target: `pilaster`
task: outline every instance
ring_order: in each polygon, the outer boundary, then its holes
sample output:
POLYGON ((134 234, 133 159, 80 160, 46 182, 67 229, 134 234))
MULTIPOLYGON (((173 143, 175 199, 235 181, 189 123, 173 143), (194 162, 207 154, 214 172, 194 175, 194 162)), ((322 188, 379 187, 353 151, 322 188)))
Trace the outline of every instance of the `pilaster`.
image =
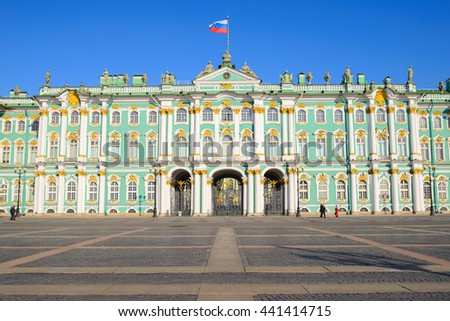
POLYGON ((64 198, 65 186, 65 173, 64 168, 65 167, 61 166, 58 169, 57 174, 58 178, 57 179, 57 213, 64 213, 64 204, 65 196, 64 198))
POLYGON ((395 106, 391 105, 389 105, 387 109, 388 117, 389 137, 390 156, 391 160, 396 160, 397 158, 397 143, 396 145, 397 139, 395 129, 395 106))
POLYGON ((105 205, 106 199, 105 201, 106 195, 106 170, 105 166, 101 165, 99 171, 98 170, 99 180, 99 207, 98 211, 101 215, 101 213, 106 213, 105 205))
POLYGON ((248 192, 247 196, 248 202, 247 207, 248 205, 248 212, 247 210, 248 215, 253 215, 255 211, 254 208, 254 188, 255 182, 254 184, 255 179, 254 170, 249 169, 248 171, 247 169, 248 179, 248 192))
POLYGON ((379 212, 380 210, 380 200, 379 179, 379 169, 374 166, 373 167, 373 168, 369 170, 369 174, 371 175, 371 179, 372 209, 372 213, 374 214, 379 212))
POLYGON ((393 205, 392 212, 393 214, 397 214, 399 211, 399 180, 398 175, 399 171, 398 168, 393 167, 391 170, 391 176, 392 196, 392 207, 393 205))
POLYGON ((356 175, 357 173, 357 169, 354 167, 353 166, 350 170, 351 195, 351 214, 358 212, 357 207, 357 201, 358 197, 357 188, 357 179, 356 175))

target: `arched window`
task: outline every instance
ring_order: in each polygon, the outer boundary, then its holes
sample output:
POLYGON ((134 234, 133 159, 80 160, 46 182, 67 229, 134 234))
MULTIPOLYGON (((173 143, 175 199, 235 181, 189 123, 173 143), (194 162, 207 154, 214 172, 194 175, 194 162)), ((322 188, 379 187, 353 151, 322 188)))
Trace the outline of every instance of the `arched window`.
POLYGON ((115 111, 112 113, 111 120, 112 124, 115 125, 119 125, 121 120, 120 121, 121 116, 119 111, 115 111))
POLYGON ((74 139, 71 139, 69 143, 69 149, 68 158, 73 159, 77 157, 78 155, 78 141, 74 139))
POLYGON ((148 114, 148 123, 152 124, 156 124, 157 122, 157 113, 154 111, 150 111, 148 114))
POLYGON ((365 114, 363 110, 362 109, 358 109, 357 111, 356 109, 355 116, 355 120, 356 122, 360 122, 361 123, 365 121, 365 114))
POLYGON ((441 200, 446 200, 447 198, 447 184, 444 182, 439 182, 437 186, 438 194, 438 199, 441 200))
POLYGON ((59 113, 55 111, 56 112, 52 112, 50 120, 51 125, 59 125, 60 119, 59 113))
POLYGON ((27 202, 32 202, 34 201, 34 197, 35 187, 34 183, 28 183, 26 186, 26 193, 27 197, 26 198, 27 202))
POLYGON ((147 158, 153 160, 154 160, 158 157, 156 157, 157 147, 156 141, 157 140, 151 139, 147 141, 147 158))
POLYGON ((378 140, 377 148, 377 152, 379 156, 387 156, 387 143, 386 138, 382 137, 379 137, 378 140))
POLYGON ((120 158, 120 141, 118 140, 113 140, 109 143, 111 144, 111 148, 109 150, 109 154, 108 156, 112 158, 120 158))
POLYGON ((100 113, 97 111, 93 111, 91 115, 91 124, 94 125, 98 125, 100 122, 100 113))
POLYGON ((78 124, 79 122, 79 112, 76 110, 75 110, 71 112, 70 119, 70 123, 74 125, 78 124))
POLYGON ((356 140, 356 153, 358 157, 365 157, 366 155, 366 138, 364 137, 357 137, 356 140))
POLYGON ((222 144, 223 156, 226 157, 232 157, 233 155, 233 150, 232 141, 233 141, 232 137, 228 135, 224 135, 222 138, 222 144))
POLYGON ((77 187, 75 182, 71 181, 72 182, 69 182, 67 186, 67 189, 66 194, 67 192, 66 199, 69 201, 74 201, 76 200, 77 192, 77 187))
POLYGON ((180 109, 178 109, 176 113, 176 122, 181 123, 183 123, 187 122, 187 113, 186 109, 182 108, 180 109))
POLYGON ((0 187, 0 202, 5 203, 7 202, 8 190, 8 188, 6 184, 1 184, 0 187))
POLYGON ((380 197, 387 200, 390 198, 390 194, 389 183, 387 179, 383 179, 379 181, 380 191, 380 197))
POLYGON ((90 158, 93 159, 97 159, 99 155, 99 141, 95 139, 90 141, 90 158))
POLYGON ((98 186, 96 182, 90 182, 89 185, 89 192, 88 201, 93 201, 93 202, 97 201, 98 193, 98 186))
POLYGON ((335 156, 340 157, 344 157, 345 155, 345 142, 344 137, 340 137, 338 136, 336 137, 335 138, 335 156))
POLYGON ((147 187, 147 200, 154 201, 155 199, 155 181, 152 180, 148 182, 147 187))
POLYGON ((249 158, 254 158, 255 154, 255 145, 252 138, 249 136, 244 136, 242 139, 242 155, 247 156, 251 157, 249 158))
POLYGON ((419 129, 424 130, 428 129, 428 127, 427 118, 425 117, 420 117, 419 120, 419 129))
POLYGON ((367 182, 363 180, 360 180, 358 186, 358 198, 361 200, 366 200, 368 199, 367 182))
POLYGON ((376 118, 378 123, 384 123, 386 120, 385 111, 383 110, 384 109, 378 108, 376 112, 376 118))
POLYGON ((430 200, 431 198, 431 184, 428 182, 424 182, 423 188, 424 192, 424 199, 426 200, 430 200))
POLYGON ((326 181, 319 181, 318 184, 318 199, 323 200, 329 199, 328 198, 328 182, 326 181))
POLYGON ((36 120, 32 122, 31 127, 31 131, 33 132, 37 132, 39 129, 39 122, 40 121, 36 120))
POLYGON ((398 109, 396 112, 396 120, 398 123, 402 123, 406 121, 406 117, 405 112, 403 109, 398 109))
POLYGON ((306 137, 300 137, 298 140, 298 151, 299 157, 303 158, 308 156, 308 152, 307 139, 306 137))
POLYGON ((182 136, 177 136, 175 143, 174 154, 175 158, 182 159, 183 159, 187 158, 188 152, 188 144, 186 138, 182 136))
POLYGON ((24 132, 25 130, 25 121, 21 120, 19 120, 18 123, 17 131, 20 132, 24 132))
POLYGON ((320 109, 316 111, 316 122, 319 123, 324 123, 325 121, 325 111, 321 109, 320 109))
POLYGON ((131 111, 130 116, 130 123, 133 124, 137 124, 139 121, 139 115, 137 111, 131 111))
POLYGON ((301 180, 299 183, 299 199, 304 200, 309 198, 309 193, 308 182, 305 180, 301 180))
POLYGON ((334 111, 334 122, 337 123, 342 123, 343 121, 343 111, 339 109, 334 111))
POLYGON ((278 109, 274 108, 269 108, 267 112, 267 121, 270 122, 278 122, 279 120, 278 113, 278 109))
POLYGON ((409 191, 409 185, 407 180, 401 180, 400 183, 400 198, 403 199, 408 199, 410 198, 409 191))
POLYGON ((4 125, 3 130, 5 132, 11 132, 12 128, 12 122, 8 120, 6 121, 4 121, 4 125))
POLYGON ((129 155, 129 159, 136 160, 139 158, 139 142, 136 140, 130 140, 129 143, 129 151, 128 149, 129 155))
POLYGON ((433 120, 433 128, 436 129, 442 129, 442 121, 441 117, 437 116, 435 116, 433 120))
POLYGON ((109 199, 112 201, 118 201, 119 199, 119 185, 117 181, 112 181, 110 185, 109 199))
POLYGON ((203 139, 203 156, 205 156, 210 157, 214 155, 214 150, 213 141, 211 137, 209 136, 205 136, 203 139))
POLYGON ((231 108, 223 108, 221 114, 221 120, 224 121, 233 121, 233 112, 231 108))
POLYGON ((345 200, 346 198, 346 185, 344 180, 338 180, 336 186, 336 196, 337 200, 345 200))
POLYGON ((127 196, 127 200, 129 201, 133 201, 137 200, 137 186, 136 182, 130 182, 128 185, 127 196))
POLYGON ((269 138, 268 143, 268 154, 270 158, 275 158, 279 157, 279 141, 277 137, 273 135, 272 134, 269 138))
POLYGON ((241 114, 241 121, 252 121, 252 110, 249 108, 243 108, 241 114))
POLYGON ((204 122, 209 122, 213 121, 213 110, 210 108, 204 108, 202 114, 202 118, 204 122))
POLYGON ((307 122, 307 118, 306 111, 301 109, 301 110, 298 111, 297 117, 297 121, 301 123, 305 123, 307 122))
POLYGON ((429 142, 424 140, 422 140, 420 144, 422 159, 423 160, 428 160, 430 159, 429 155, 429 142))
POLYGON ((407 148, 406 137, 398 137, 397 141, 398 149, 398 154, 400 157, 404 157, 407 156, 407 148))

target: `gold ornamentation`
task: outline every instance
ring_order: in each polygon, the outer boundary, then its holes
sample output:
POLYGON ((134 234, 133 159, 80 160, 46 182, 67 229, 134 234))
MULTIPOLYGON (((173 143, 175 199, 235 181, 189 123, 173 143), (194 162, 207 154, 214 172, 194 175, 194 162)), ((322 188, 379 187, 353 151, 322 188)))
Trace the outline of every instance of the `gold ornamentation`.
POLYGON ((24 146, 24 142, 22 141, 18 141, 18 142, 14 144, 17 146, 24 146))
POLYGON ((253 109, 254 112, 258 114, 263 114, 264 112, 264 108, 262 107, 254 106, 253 109))
MULTIPOLYGON (((48 110, 40 110, 39 112, 39 116, 48 116, 48 110)), ((8 116, 6 116, 2 117, 5 119, 7 118, 4 118, 8 116)))
POLYGON ((205 107, 212 107, 212 103, 208 102, 204 102, 203 105, 205 107))
POLYGON ((245 108, 251 107, 251 104, 247 102, 244 102, 244 104, 243 102, 241 106, 245 108))
POLYGON ((403 173, 402 175, 401 173, 400 180, 407 180, 408 181, 409 180, 409 176, 405 173, 403 173))
POLYGON ((345 175, 341 173, 337 175, 337 179, 341 180, 345 179, 345 175))
POLYGON ((29 118, 31 118, 31 120, 35 121, 36 120, 40 117, 37 115, 33 115, 29 118))
POLYGON ((257 170, 254 170, 254 174, 256 175, 259 175, 260 174, 260 170, 259 169, 255 169, 257 170))
POLYGON ((322 174, 321 173, 318 177, 318 181, 324 182, 328 181, 328 179, 326 175, 322 174))
POLYGON ((177 107, 186 107, 186 104, 182 103, 184 102, 179 102, 177 105, 177 107))
POLYGON ((70 91, 67 98, 68 102, 71 106, 75 108, 76 106, 80 104, 80 99, 77 92, 75 91, 70 91))
POLYGON ((56 175, 59 176, 65 176, 66 174, 67 173, 63 170, 60 170, 56 172, 56 175))
POLYGON ((340 103, 338 103, 334 105, 336 106, 334 107, 338 108, 342 108, 343 105, 340 103))
POLYGON ((278 107, 278 104, 275 102, 271 102, 267 105, 270 107, 278 107))
POLYGON ((221 83, 221 88, 226 90, 230 90, 232 88, 232 84, 230 83, 221 83))
POLYGON ((88 109, 80 109, 80 115, 83 116, 88 116, 88 109))
POLYGON ((388 106, 387 110, 388 114, 391 114, 395 112, 395 106, 388 106))
POLYGON ((97 182, 97 180, 96 176, 92 175, 91 175, 88 180, 89 183, 93 182, 97 182))
POLYGON ((305 108, 305 104, 303 103, 299 103, 298 106, 300 108, 305 108))
POLYGON ((149 104, 148 108, 151 109, 157 108, 152 104, 149 104))
POLYGON ((108 112, 108 110, 106 109, 101 109, 101 113, 103 116, 107 116, 108 112))
POLYGON ((134 111, 138 110, 138 107, 134 105, 130 106, 129 108, 134 111))
POLYGON ((226 107, 227 107, 231 106, 231 102, 227 100, 226 100, 222 102, 222 105, 226 107))
POLYGON ((106 171, 104 170, 99 170, 98 173, 99 176, 105 176, 106 175, 106 171))
POLYGON ((278 133, 273 127, 271 130, 270 128, 269 134, 270 136, 274 136, 278 137, 278 133))
POLYGON ((349 107, 348 106, 347 111, 349 114, 353 113, 354 109, 353 107, 349 107))
POLYGON ((50 109, 54 111, 56 110, 57 112, 59 110, 58 106, 53 105, 50 109))
POLYGON ((38 144, 36 140, 31 140, 33 141, 30 141, 29 145, 32 146, 37 146, 37 144, 38 144))
POLYGON ((83 170, 78 170, 76 173, 76 175, 81 176, 86 176, 86 172, 83 170))
POLYGON ((324 105, 323 104, 317 104, 317 108, 322 108, 320 109, 324 108, 324 105))
POLYGON ((416 114, 418 112, 418 108, 416 107, 409 107, 411 108, 407 109, 407 112, 411 114, 416 114))
POLYGON ((136 132, 131 132, 129 135, 130 139, 133 140, 137 140, 139 138, 139 134, 136 132))
POLYGON ((370 175, 377 175, 379 173, 379 169, 370 169, 369 172, 370 175))
POLYGON ((399 103, 398 102, 397 107, 401 108, 405 106, 404 105, 403 103, 399 103))
POLYGON ((186 132, 184 130, 180 130, 177 134, 178 137, 184 137, 185 139, 186 135, 186 132))
POLYGON ((247 185, 248 183, 247 179, 243 179, 242 181, 243 185, 247 185))
POLYGON ((252 137, 252 134, 250 130, 249 129, 245 129, 242 133, 242 137, 252 137))
POLYGON ((215 108, 214 110, 214 114, 216 114, 216 115, 220 113, 220 108, 215 108))
POLYGON ((52 175, 48 177, 48 183, 56 183, 56 179, 55 176, 52 175))
POLYGON ((25 115, 21 114, 17 116, 17 119, 20 120, 24 120, 25 119, 25 115))
POLYGON ((237 116, 241 111, 241 110, 237 108, 235 110, 234 108, 234 112, 237 116))
POLYGON ((399 169, 395 168, 393 169, 391 169, 390 172, 392 174, 399 174, 399 169))
POLYGON ((167 170, 161 169, 159 172, 161 176, 166 175, 167 175, 168 171, 167 173, 167 170))
POLYGON ((352 175, 357 174, 357 169, 351 169, 350 172, 350 174, 354 174, 352 175))
POLYGON ((212 184, 212 180, 211 179, 207 179, 206 183, 207 185, 211 185, 212 184))
POLYGON ((371 106, 366 108, 367 113, 371 114, 375 112, 376 107, 375 106, 371 106))
POLYGON ((137 176, 135 175, 130 175, 128 178, 128 182, 137 182, 137 176))
POLYGON ((384 105, 387 100, 386 95, 386 91, 383 89, 378 89, 375 96, 375 101, 377 102, 378 106, 383 105, 384 105))

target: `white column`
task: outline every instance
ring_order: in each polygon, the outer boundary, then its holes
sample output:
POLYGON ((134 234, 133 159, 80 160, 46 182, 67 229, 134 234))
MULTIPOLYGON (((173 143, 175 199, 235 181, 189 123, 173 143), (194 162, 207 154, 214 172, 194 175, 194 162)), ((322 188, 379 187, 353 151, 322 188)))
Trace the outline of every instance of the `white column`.
POLYGON ((396 168, 392 168, 391 171, 391 178, 392 194, 392 198, 393 214, 395 214, 399 212, 399 181, 398 176, 399 170, 396 168))
MULTIPOLYGON (((159 154, 160 152, 159 160, 161 161, 165 159, 166 159, 167 151, 166 145, 165 145, 167 141, 166 135, 167 117, 167 110, 160 108, 162 109, 159 109, 160 114, 159 129, 159 154)), ((157 206, 159 206, 158 203, 157 206)))
POLYGON ((87 191, 86 182, 86 173, 84 169, 80 169, 76 172, 78 173, 77 192, 77 213, 84 213, 85 211, 85 195, 87 191))
POLYGON ((59 168, 57 172, 58 177, 57 180, 57 194, 58 192, 57 201, 57 213, 64 213, 64 204, 65 196, 64 198, 65 184, 65 173, 63 168, 59 168))
POLYGON ((204 171, 205 175, 203 177, 203 183, 202 181, 203 187, 202 195, 203 199, 203 203, 204 205, 202 210, 203 212, 204 213, 208 215, 212 215, 212 178, 210 178, 206 175, 206 171, 204 171))
POLYGON ((201 170, 194 170, 194 195, 193 210, 193 214, 196 215, 200 214, 200 198, 201 178, 201 170))
POLYGON ((255 170, 254 180, 255 190, 255 213, 258 215, 263 215, 264 194, 263 189, 263 183, 261 176, 260 170, 255 170))
POLYGON ((161 178, 161 186, 160 203, 161 215, 164 216, 168 214, 170 209, 170 181, 167 176, 167 172, 164 168, 160 170, 161 178))
POLYGON ((256 145, 255 148, 255 153, 259 158, 260 160, 264 159, 264 124, 265 122, 264 117, 264 113, 263 100, 258 98, 259 99, 254 99, 254 109, 253 107, 254 115, 254 140, 256 145))
POLYGON ((247 171, 248 175, 248 192, 247 196, 248 202, 247 204, 248 208, 248 213, 249 215, 254 214, 254 181, 255 179, 254 170, 249 170, 247 171))
POLYGON ((351 196, 351 212, 352 214, 357 212, 357 198, 358 194, 357 189, 357 179, 356 175, 357 171, 356 168, 352 168, 350 171, 350 176, 351 190, 350 188, 351 196))
POLYGON ((101 214, 106 212, 105 205, 106 199, 105 201, 106 195, 106 174, 105 167, 101 166, 99 171, 98 173, 100 177, 99 182, 99 206, 98 213, 101 214))
POLYGON ((289 192, 289 180, 287 176, 286 175, 283 179, 284 198, 284 205, 285 203, 284 209, 285 213, 283 213, 283 216, 286 212, 289 214, 290 207, 289 192))
POLYGON ((213 116, 214 124, 214 139, 212 139, 216 142, 219 142, 220 140, 219 128, 220 126, 220 108, 216 108, 215 107, 213 116))
POLYGON ((99 154, 100 158, 99 156, 100 161, 106 161, 106 153, 107 133, 107 116, 108 114, 107 103, 106 101, 102 101, 102 107, 101 111, 102 117, 102 127, 101 136, 99 144, 100 151, 99 154))
POLYGON ((248 213, 248 181, 246 177, 242 177, 243 187, 243 197, 242 202, 243 200, 243 214, 245 217, 248 213))
POLYGON ((421 185, 421 169, 420 169, 415 166, 413 169, 412 181, 413 183, 413 201, 414 213, 422 212, 423 210, 421 205, 423 201, 422 202, 421 191, 423 189, 421 185))
POLYGON ((367 110, 369 114, 369 141, 370 139, 369 148, 369 153, 370 159, 374 160, 378 160, 377 149, 377 143, 375 127, 376 127, 375 120, 375 111, 376 107, 375 106, 371 106, 367 108, 367 110))
POLYGON ((45 185, 45 172, 41 166, 35 173, 35 197, 34 212, 41 214, 43 212, 45 185))
POLYGON ((288 215, 295 215, 295 193, 296 189, 295 182, 295 177, 296 169, 292 168, 288 170, 288 182, 289 198, 288 215))
MULTIPOLYGON (((86 102, 82 101, 81 104, 81 108, 80 112, 81 118, 80 126, 79 143, 79 150, 78 161, 81 162, 86 162, 86 150, 87 128, 87 122, 88 112, 89 114, 86 104, 86 102)), ((80 204, 77 205, 80 206, 80 204)))
POLYGON ((208 195, 207 176, 207 170, 203 169, 201 174, 201 192, 200 190, 201 196, 201 202, 202 206, 201 207, 201 214, 206 216, 208 213, 208 207, 209 209, 208 202, 209 204, 211 203, 210 196, 208 199, 208 195))
POLYGON ((189 140, 188 138, 189 144, 189 156, 193 158, 194 156, 195 158, 195 144, 194 144, 196 140, 195 138, 196 134, 196 110, 195 105, 191 104, 189 110, 189 140))
POLYGON ((376 213, 380 211, 380 198, 379 183, 379 179, 378 175, 379 171, 377 168, 372 168, 369 172, 371 175, 371 181, 372 201, 372 213, 376 213))
POLYGON ((289 152, 289 157, 290 155, 292 160, 295 155, 296 151, 296 147, 295 132, 296 134, 295 125, 295 109, 292 105, 292 107, 288 109, 289 129, 289 141, 288 141, 290 145, 289 152))
POLYGON ((159 170, 155 170, 155 176, 156 180, 155 193, 156 206, 156 210, 158 217, 161 213, 161 194, 162 196, 161 187, 161 178, 159 170))
MULTIPOLYGON (((411 157, 412 160, 419 160, 421 155, 420 156, 419 141, 419 135, 417 125, 417 119, 416 115, 418 108, 414 106, 414 102, 410 102, 408 110, 409 115, 410 133, 411 157)), ((430 117, 432 116, 431 114, 430 117)))
POLYGON ((389 142, 390 156, 391 160, 396 160, 397 158, 397 147, 396 140, 397 140, 395 132, 395 107, 390 105, 387 109, 388 113, 388 118, 389 138, 389 142))
POLYGON ((241 154, 240 145, 239 143, 241 139, 240 136, 240 116, 239 116, 241 111, 239 108, 235 108, 237 109, 234 109, 234 134, 233 143, 237 144, 236 145, 235 147, 233 144, 233 156, 236 155, 242 156, 241 154))
POLYGON ((349 152, 350 160, 355 160, 356 158, 355 150, 354 131, 354 126, 353 115, 354 107, 349 105, 347 109, 348 115, 348 130, 349 148, 349 152))
POLYGON ((36 160, 37 163, 42 162, 44 162, 47 154, 47 139, 48 117, 47 102, 43 102, 42 106, 43 108, 39 111, 40 115, 39 120, 39 126, 38 147, 38 154, 36 160))
POLYGON ((285 144, 289 139, 288 136, 288 128, 287 109, 285 108, 281 108, 282 126, 282 137, 280 141, 280 142, 282 145, 282 149, 281 151, 282 155, 282 159, 285 160, 287 155, 289 154, 289 151, 285 144))
POLYGON ((168 118, 167 123, 168 121, 167 142, 167 148, 168 160, 172 160, 173 158, 173 145, 172 147, 173 141, 173 129, 172 131, 173 125, 173 108, 169 108, 168 111, 168 118))
POLYGON ((58 157, 58 161, 64 161, 64 157, 66 156, 66 147, 67 141, 66 137, 67 125, 67 114, 68 112, 66 108, 67 103, 66 102, 62 102, 61 117, 61 121, 60 144, 60 148, 58 157))

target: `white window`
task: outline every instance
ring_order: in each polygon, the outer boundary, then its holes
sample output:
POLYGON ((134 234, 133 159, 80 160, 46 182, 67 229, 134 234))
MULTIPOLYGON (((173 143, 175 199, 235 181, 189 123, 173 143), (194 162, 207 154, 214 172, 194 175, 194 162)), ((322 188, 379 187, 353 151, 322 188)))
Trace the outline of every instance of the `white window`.
POLYGON ((358 137, 356 140, 356 153, 358 157, 365 157, 366 155, 366 138, 364 137, 358 137))
POLYGON ((279 157, 279 141, 277 137, 272 135, 272 136, 269 137, 268 146, 268 150, 269 148, 268 154, 270 158, 275 158, 279 157))
POLYGON ((400 198, 403 199, 409 199, 409 185, 407 180, 401 180, 400 183, 400 198))
POLYGON ((19 184, 14 184, 13 189, 13 200, 11 200, 15 203, 17 203, 18 199, 19 189, 19 184))
POLYGON ((324 123, 325 121, 325 111, 321 109, 320 109, 316 111, 316 122, 319 123, 324 123))
POLYGON ((94 111, 93 113, 92 111, 91 118, 91 124, 94 125, 98 125, 100 122, 100 113, 98 111, 94 111))
POLYGON ((345 181, 341 180, 338 180, 336 186, 336 196, 337 200, 345 200, 346 198, 346 186, 345 181))
POLYGON ((230 108, 223 108, 221 114, 221 120, 225 122, 226 121, 233 121, 233 110, 230 108))
POLYGON ((396 116, 396 120, 398 123, 402 123, 406 121, 406 115, 404 110, 403 109, 399 109, 398 111, 397 109, 396 116))
POLYGON ((301 123, 305 123, 307 122, 307 118, 306 111, 304 110, 299 110, 297 116, 297 121, 301 123))
POLYGON ((437 161, 443 161, 444 159, 444 152, 443 143, 441 142, 435 142, 435 157, 437 161))
POLYGON ((147 141, 147 158, 155 160, 157 158, 156 155, 157 150, 156 149, 157 145, 156 144, 156 140, 152 139, 147 141))
POLYGON ((72 181, 68 183, 67 188, 67 195, 66 197, 68 201, 74 201, 76 200, 77 192, 77 187, 75 182, 72 181))
POLYGON ((110 185, 110 191, 109 196, 110 194, 110 200, 113 201, 118 201, 119 199, 119 185, 117 181, 112 181, 110 185))
POLYGON ((389 183, 387 179, 383 179, 379 182, 380 190, 380 196, 383 198, 389 199, 390 198, 390 194, 389 183))
POLYGON ((50 140, 49 153, 49 158, 52 159, 57 159, 58 155, 59 155, 58 151, 59 147, 58 141, 56 140, 52 140, 51 142, 50 140))
POLYGON ((425 182, 423 186, 424 192, 424 199, 427 200, 431 199, 431 186, 429 182, 425 182))
POLYGON ((341 110, 335 110, 334 115, 334 122, 337 123, 342 123, 343 121, 343 111, 341 110))
POLYGON ((406 157, 407 155, 407 147, 406 138, 404 137, 400 137, 397 139, 398 151, 398 155, 401 157, 406 157))
POLYGON ((428 127, 428 125, 426 117, 420 117, 419 120, 419 129, 424 130, 426 130, 428 127))
POLYGON ((15 164, 23 164, 24 152, 24 146, 16 146, 15 157, 15 164))
POLYGON ((376 119, 378 123, 384 123, 386 120, 385 111, 383 109, 379 108, 378 108, 376 112, 376 119))
POLYGON ((95 159, 97 159, 99 155, 99 141, 97 140, 91 140, 90 145, 90 158, 95 159))
POLYGON ((75 110, 71 112, 70 119, 70 123, 74 125, 77 125, 79 122, 79 112, 76 110, 75 110))
POLYGON ((1 184, 0 187, 0 202, 5 203, 7 202, 8 194, 8 188, 6 184, 1 184))
POLYGON ((10 162, 10 147, 8 146, 4 146, 2 150, 2 163, 5 164, 9 164, 10 162))
POLYGON ((344 157, 345 155, 345 141, 343 137, 336 137, 335 140, 335 156, 340 157, 344 157))
POLYGON ((318 199, 323 200, 328 199, 328 182, 326 181, 319 181, 318 186, 318 199))
POLYGON ((181 108, 183 109, 178 109, 176 113, 176 122, 180 123, 184 123, 187 122, 187 113, 186 109, 185 109, 181 108))
POLYGON ((6 132, 11 132, 12 128, 12 122, 8 120, 6 121, 4 121, 3 131, 6 132))
POLYGON ((18 122, 18 126, 17 131, 20 132, 24 132, 25 130, 25 121, 21 120, 19 121, 18 122))
POLYGON ((68 158, 70 159, 74 159, 78 157, 78 141, 74 139, 72 139, 69 143, 69 149, 68 158))
POLYGON ((128 153, 129 159, 136 160, 139 158, 139 142, 136 140, 130 140, 129 143, 128 153))
POLYGON ((33 132, 37 132, 39 129, 39 121, 36 120, 32 122, 31 127, 31 131, 33 132))
POLYGON ((309 197, 308 184, 306 180, 301 180, 299 183, 299 199, 308 199, 309 197))
POLYGON ((210 108, 205 108, 202 113, 202 118, 204 122, 209 122, 213 121, 213 110, 210 108))
POLYGON ((279 120, 278 114, 278 109, 274 108, 269 108, 267 112, 267 121, 270 122, 278 122, 279 120))
POLYGON ((150 111, 148 114, 148 123, 152 124, 156 124, 157 122, 157 113, 154 111, 150 111))
POLYGON ((89 190, 88 201, 97 201, 98 193, 98 186, 96 182, 90 182, 89 185, 89 190))
POLYGON ((137 124, 139 121, 139 115, 137 111, 132 111, 130 114, 130 119, 129 123, 132 124, 137 124))
POLYGON ((29 163, 35 163, 36 158, 37 154, 37 146, 30 146, 29 153, 29 163))
POLYGON ((178 136, 176 139, 175 143, 174 154, 175 158, 179 159, 183 159, 187 158, 188 154, 188 144, 186 138, 182 136, 178 136))
POLYGON ((120 158, 120 141, 118 140, 112 140, 111 143, 111 147, 109 151, 109 157, 116 158, 120 158))
POLYGON ((243 108, 241 114, 241 121, 252 121, 252 110, 249 108, 243 108))
POLYGON ((34 193, 35 187, 34 183, 32 184, 27 184, 26 187, 26 198, 27 202, 33 202, 34 200, 34 193))
POLYGON ((129 201, 133 201, 137 200, 137 186, 136 182, 131 182, 128 184, 127 199, 129 201))
POLYGON ((377 152, 379 156, 387 156, 387 143, 386 138, 382 137, 379 137, 378 140, 377 148, 377 152))
POLYGON ((316 143, 316 157, 318 158, 322 158, 326 157, 326 142, 325 138, 321 137, 323 138, 317 138, 316 143))
POLYGON ((361 123, 365 121, 365 114, 363 110, 362 109, 358 109, 357 111, 356 109, 355 116, 355 121, 361 123))
POLYGON ((233 141, 232 137, 228 135, 224 135, 222 139, 222 144, 223 156, 226 157, 232 157, 233 155, 233 148, 232 141, 233 141))
POLYGON ((58 112, 57 113, 56 111, 51 114, 51 118, 50 121, 51 125, 59 125, 60 120, 60 116, 58 112))
POLYGON ((203 156, 213 156, 214 154, 214 150, 213 141, 211 137, 207 136, 203 138, 203 156))
POLYGON ((298 141, 298 149, 299 157, 305 157, 309 156, 307 154, 308 151, 307 140, 306 138, 299 138, 298 141))
POLYGON ((114 111, 112 114, 111 120, 112 124, 117 125, 121 124, 120 123, 120 117, 121 119, 120 112, 118 111, 114 111))
POLYGON ((147 185, 147 200, 154 201, 155 199, 155 181, 149 181, 147 185))
POLYGON ((429 143, 425 141, 422 141, 420 145, 421 149, 421 153, 423 161, 424 160, 428 160, 430 159, 429 154, 429 143))
POLYGON ((437 116, 435 116, 433 120, 433 128, 436 129, 442 129, 442 121, 441 117, 437 116))
POLYGON ((367 182, 363 180, 360 180, 358 186, 358 196, 360 200, 367 200, 368 196, 367 187, 367 182))
POLYGON ((447 186, 445 182, 439 182, 437 186, 438 194, 438 199, 441 200, 446 200, 447 198, 447 186))
POLYGON ((48 192, 47 196, 48 201, 56 201, 57 193, 57 187, 55 182, 50 182, 48 186, 48 192))
POLYGON ((254 158, 255 154, 255 145, 251 137, 247 136, 244 136, 242 140, 242 153, 244 156, 248 156, 252 158, 254 158))

